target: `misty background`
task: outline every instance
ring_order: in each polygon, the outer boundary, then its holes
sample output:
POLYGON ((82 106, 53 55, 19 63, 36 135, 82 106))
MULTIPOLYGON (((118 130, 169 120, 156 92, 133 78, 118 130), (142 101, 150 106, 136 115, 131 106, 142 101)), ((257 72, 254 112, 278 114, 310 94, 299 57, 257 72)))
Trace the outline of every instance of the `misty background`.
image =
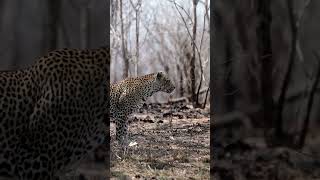
MULTIPOLYGON (((174 101, 186 99, 191 102, 196 106, 204 103, 206 95, 208 96, 209 90, 210 68, 209 44, 210 40, 209 35, 209 27, 210 17, 209 13, 210 1, 206 0, 199 1, 197 0, 165 0, 161 1, 139 0, 111 0, 110 31, 110 40, 112 55, 110 82, 113 83, 128 77, 134 77, 156 72, 161 71, 165 72, 169 76, 176 86, 176 89, 171 97, 174 101)), ((151 102, 164 102, 168 101, 168 96, 164 93, 160 93, 150 98, 151 102)))

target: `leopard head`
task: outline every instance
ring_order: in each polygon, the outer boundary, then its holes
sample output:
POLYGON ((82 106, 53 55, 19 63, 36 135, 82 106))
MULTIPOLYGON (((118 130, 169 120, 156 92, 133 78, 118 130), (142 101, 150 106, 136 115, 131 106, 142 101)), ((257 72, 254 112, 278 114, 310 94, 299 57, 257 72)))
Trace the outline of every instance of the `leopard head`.
POLYGON ((175 87, 172 82, 168 77, 167 75, 162 72, 159 72, 154 75, 156 76, 155 79, 154 84, 156 89, 160 91, 162 91, 167 93, 171 93, 175 88, 175 87))

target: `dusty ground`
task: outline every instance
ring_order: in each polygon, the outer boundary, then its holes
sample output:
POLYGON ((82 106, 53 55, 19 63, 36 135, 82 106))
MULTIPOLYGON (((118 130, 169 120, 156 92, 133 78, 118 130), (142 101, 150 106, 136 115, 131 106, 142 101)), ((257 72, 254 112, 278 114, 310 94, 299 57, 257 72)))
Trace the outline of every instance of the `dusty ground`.
POLYGON ((144 106, 140 112, 133 115, 129 129, 131 142, 135 142, 137 144, 130 147, 128 155, 123 160, 116 156, 119 152, 119 148, 115 140, 115 127, 113 123, 111 125, 111 175, 111 179, 209 179, 210 150, 209 139, 209 109, 194 109, 192 106, 184 104, 167 105, 155 104, 151 104, 147 106, 144 106))

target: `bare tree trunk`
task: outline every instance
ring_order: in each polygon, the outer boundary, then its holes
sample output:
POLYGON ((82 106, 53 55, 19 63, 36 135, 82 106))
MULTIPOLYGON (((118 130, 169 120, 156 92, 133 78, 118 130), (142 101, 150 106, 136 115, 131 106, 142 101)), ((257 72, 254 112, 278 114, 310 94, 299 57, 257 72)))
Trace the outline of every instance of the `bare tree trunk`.
POLYGON ((312 83, 312 84, 309 94, 308 92, 307 103, 307 107, 305 115, 305 118, 303 123, 301 132, 300 137, 298 142, 297 147, 301 149, 304 147, 307 134, 309 129, 311 112, 312 108, 312 106, 314 103, 314 98, 316 90, 316 86, 317 87, 319 83, 320 73, 320 56, 315 51, 315 55, 317 59, 318 63, 318 67, 315 74, 314 80, 312 83))
POLYGON ((158 59, 160 63, 164 68, 166 74, 170 73, 169 72, 169 68, 170 70, 169 66, 165 61, 159 52, 157 53, 158 59))
POLYGON ((202 108, 204 109, 206 106, 209 92, 210 89, 209 86, 206 92, 205 98, 202 108))
POLYGON ((136 10, 136 54, 135 69, 135 75, 137 78, 138 74, 138 70, 139 56, 139 13, 138 11, 140 10, 136 10))
POLYGON ((0 10, 2 19, 1 17, 0 22, 2 26, 3 24, 3 18, 5 14, 5 1, 0 1, 0 10))
POLYGON ((56 0, 54 1, 48 1, 47 8, 48 6, 48 16, 49 28, 46 28, 48 32, 47 32, 48 46, 44 46, 48 48, 44 50, 46 51, 56 49, 57 45, 58 35, 58 31, 60 16, 59 17, 60 11, 60 6, 61 2, 60 0, 56 0))
POLYGON ((136 35, 136 49, 135 60, 134 64, 135 66, 134 73, 137 78, 138 74, 138 70, 139 58, 139 30, 140 32, 139 27, 140 19, 139 15, 140 17, 140 12, 141 4, 142 0, 138 0, 136 4, 133 3, 132 0, 130 0, 130 2, 135 11, 136 21, 135 27, 136 35))
POLYGON ((124 63, 123 75, 123 79, 128 77, 129 67, 129 61, 127 57, 127 51, 125 37, 124 35, 125 31, 124 33, 124 28, 123 11, 123 0, 118 1, 120 2, 120 18, 121 24, 120 22, 121 26, 121 34, 122 50, 122 55, 124 63))
MULTIPOLYGON (((209 14, 210 12, 209 11, 208 0, 205 0, 205 9, 206 13, 205 11, 205 16, 207 20, 207 22, 210 23, 210 20, 209 14)), ((208 28, 209 26, 209 31, 208 31, 210 34, 210 26, 211 28, 210 24, 209 24, 208 28)))
MULTIPOLYGON (((15 24, 14 35, 14 41, 13 45, 14 53, 13 58, 11 64, 11 66, 15 69, 17 68, 17 64, 18 65, 21 58, 20 55, 21 54, 19 48, 20 50, 20 43, 18 23, 15 24)), ((15 15, 14 17, 15 21, 19 21, 21 8, 21 3, 23 2, 16 2, 17 9, 16 10, 15 15)))
POLYGON ((118 5, 118 0, 112 0, 111 4, 110 2, 111 6, 111 18, 110 16, 111 21, 111 25, 114 26, 116 25, 117 19, 118 15, 117 17, 118 5))
POLYGON ((80 44, 83 49, 88 47, 89 31, 88 33, 89 19, 89 12, 88 14, 89 9, 88 6, 90 2, 87 2, 83 3, 81 8, 80 11, 80 35, 80 44))
POLYGON ((186 59, 181 62, 183 65, 183 71, 186 78, 187 83, 186 84, 185 94, 191 95, 191 99, 190 97, 189 101, 192 102, 192 92, 191 83, 192 85, 191 81, 190 68, 191 68, 189 63, 190 63, 192 56, 188 47, 185 47, 184 50, 184 58, 186 59))
POLYGON ((179 86, 180 84, 179 91, 179 96, 182 97, 184 96, 184 90, 183 86, 184 88, 183 84, 184 86, 183 79, 183 72, 181 68, 180 69, 180 65, 175 66, 177 67, 177 71, 179 74, 179 86))
POLYGON ((272 127, 272 122, 274 118, 274 114, 273 109, 274 111, 273 92, 273 84, 272 77, 273 63, 272 59, 271 38, 270 34, 271 28, 271 17, 270 2, 267 0, 258 1, 257 14, 262 20, 257 29, 257 33, 258 57, 261 63, 261 69, 260 73, 261 81, 261 88, 262 104, 263 110, 262 108, 263 121, 268 128, 272 127))
POLYGON ((196 50, 196 46, 195 41, 196 43, 197 24, 197 10, 196 12, 197 4, 197 0, 193 0, 193 18, 192 41, 193 41, 192 46, 192 56, 190 62, 190 73, 191 85, 192 101, 194 106, 198 105, 197 104, 196 99, 197 99, 196 94, 196 87, 195 70, 195 66, 196 50))
POLYGON ((276 122, 275 123, 276 125, 275 130, 276 128, 275 134, 275 138, 279 138, 283 136, 283 127, 282 129, 283 122, 283 118, 282 114, 285 104, 285 97, 289 86, 290 76, 292 72, 293 62, 294 64, 294 59, 296 55, 297 33, 296 21, 294 13, 294 8, 293 3, 291 0, 287 0, 286 2, 288 6, 288 10, 289 18, 291 29, 291 48, 290 52, 289 61, 285 72, 280 91, 280 94, 278 102, 276 122))

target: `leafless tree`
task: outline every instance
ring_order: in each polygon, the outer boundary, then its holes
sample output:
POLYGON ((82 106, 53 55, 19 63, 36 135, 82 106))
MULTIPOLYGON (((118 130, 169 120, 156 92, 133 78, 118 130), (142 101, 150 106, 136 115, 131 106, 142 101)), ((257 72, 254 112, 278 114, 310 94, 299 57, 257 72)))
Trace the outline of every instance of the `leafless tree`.
POLYGON ((138 76, 138 72, 139 56, 139 45, 140 47, 139 40, 139 34, 140 30, 139 26, 140 22, 140 13, 142 2, 142 0, 137 0, 137 2, 135 3, 131 0, 130 1, 130 3, 135 12, 135 23, 136 21, 135 28, 136 36, 136 40, 135 49, 136 47, 135 54, 134 62, 135 68, 135 72, 134 70, 135 76, 138 76))
MULTIPOLYGON (((201 6, 197 3, 194 9, 191 2, 190 7, 180 7, 179 3, 177 7, 181 15, 177 13, 177 9, 173 5, 171 1, 162 1, 155 3, 139 0, 113 0, 111 7, 115 11, 111 13, 111 46, 113 47, 112 54, 113 59, 119 58, 121 61, 116 60, 112 62, 112 67, 117 68, 128 67, 128 75, 136 75, 147 72, 163 70, 170 76, 178 87, 175 96, 184 96, 188 98, 192 101, 192 95, 193 93, 198 106, 204 102, 205 94, 207 87, 203 90, 204 86, 208 86, 209 82, 209 70, 208 66, 209 58, 209 31, 207 10, 199 11, 196 10, 200 8, 208 8, 209 1, 201 1, 201 6), (191 78, 191 63, 194 64, 194 78, 191 78), (123 60, 124 49, 128 64, 123 60), (192 92, 192 83, 191 79, 194 79, 194 87, 192 92), (122 2, 122 9, 119 7, 122 2), (120 17, 118 22, 116 17, 120 17), (154 8, 151 6, 157 4, 154 8), (117 9, 117 2, 119 8, 117 9), (205 68, 206 74, 204 73, 205 68)), ((114 76, 117 76, 116 71, 114 76)))
POLYGON ((89 21, 89 17, 90 1, 83 1, 80 6, 80 18, 81 40, 80 45, 81 43, 81 48, 87 48, 88 46, 89 34, 88 29, 89 21))
POLYGON ((118 0, 121 2, 119 3, 120 9, 120 16, 121 32, 121 36, 122 48, 121 46, 122 50, 122 55, 124 63, 123 78, 124 78, 128 77, 129 67, 129 61, 127 53, 127 42, 125 36, 124 24, 123 13, 123 0, 118 0))
MULTIPOLYGON (((191 55, 189 59, 189 78, 191 85, 190 84, 191 99, 195 107, 199 107, 201 106, 199 100, 200 90, 202 86, 203 78, 203 67, 201 54, 201 50, 203 37, 205 26, 205 20, 204 22, 203 32, 200 41, 200 48, 198 48, 197 43, 197 6, 199 1, 197 0, 192 0, 192 18, 191 15, 187 12, 188 11, 176 2, 171 0, 168 0, 173 3, 176 9, 185 25, 185 27, 189 35, 190 36, 192 49, 191 50, 191 55), (198 88, 196 88, 196 76, 197 78, 196 69, 196 61, 197 57, 199 61, 200 78, 197 79, 199 79, 198 88), (192 33, 191 33, 187 24, 186 20, 182 14, 181 11, 182 11, 187 15, 187 19, 191 20, 192 22, 192 33)), ((209 11, 207 9, 205 10, 204 19, 205 19, 209 18, 208 14, 205 14, 209 11)), ((208 7, 208 2, 204 3, 205 8, 209 8, 208 7)))
POLYGON ((197 34, 197 8, 198 0, 193 0, 193 19, 192 36, 192 55, 190 63, 190 73, 191 85, 192 101, 196 107, 198 104, 196 92, 196 79, 195 68, 196 50, 196 43, 195 45, 197 34))
POLYGON ((60 4, 61 4, 60 0, 56 0, 58 1, 48 1, 47 7, 48 9, 48 22, 49 27, 45 28, 48 32, 46 39, 48 38, 48 40, 49 46, 45 46, 43 47, 48 47, 47 51, 49 51, 55 49, 56 49, 58 42, 57 44, 58 37, 58 30, 60 17, 60 4))

